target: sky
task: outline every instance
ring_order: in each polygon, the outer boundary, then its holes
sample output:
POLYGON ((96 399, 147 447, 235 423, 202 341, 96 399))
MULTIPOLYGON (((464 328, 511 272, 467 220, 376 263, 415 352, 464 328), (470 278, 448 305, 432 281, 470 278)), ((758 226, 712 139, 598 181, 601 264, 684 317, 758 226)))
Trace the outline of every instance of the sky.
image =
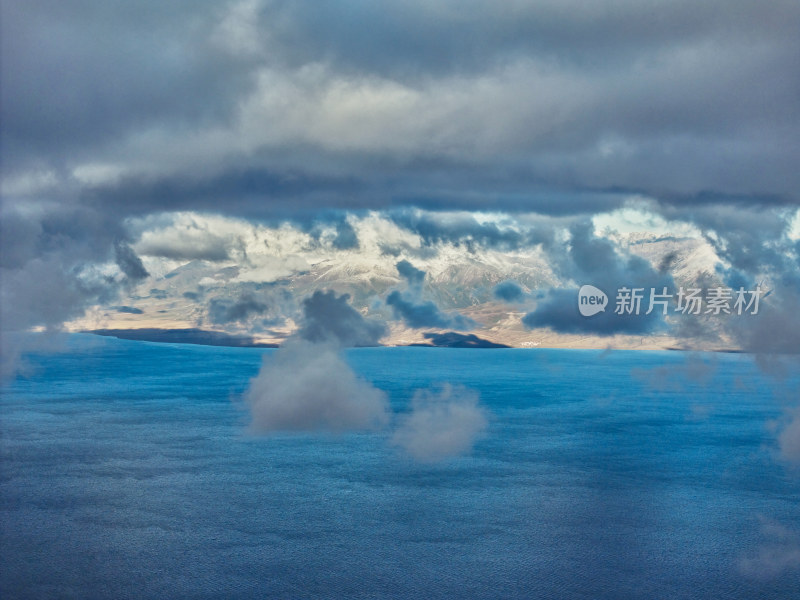
MULTIPOLYGON (((25 333, 125 328, 200 329, 280 343, 244 392, 252 433, 377 431, 416 461, 433 462, 468 453, 493 418, 474 391, 452 382, 415 392, 408 413, 392 414, 387 393, 361 378, 347 365, 346 347, 451 341, 467 345, 638 347, 740 350, 753 353, 759 367, 779 378, 800 364, 800 7, 798 0, 505 0, 340 0, 173 0, 3 0, 0 8, 0 376, 10 378, 25 370, 24 353, 44 342, 25 333), (617 314, 610 306, 624 287, 670 292, 669 313, 617 314), (714 289, 762 291, 758 314, 714 314, 708 295, 714 289), (587 318, 579 312, 578 290, 586 283, 608 295, 609 308, 587 318), (677 313, 675 299, 680 288, 697 289, 704 299, 699 315, 677 313)), ((800 407, 789 392, 781 421, 772 424, 781 461, 800 465, 800 407)), ((777 548, 743 566, 753 571, 797 565, 796 535, 778 527, 777 548)), ((702 361, 687 352, 688 378, 703 384, 702 361)), ((657 375, 670 382, 685 375, 666 370, 657 375)))
POLYGON ((663 332, 688 341, 722 333, 727 344, 769 356, 800 349, 800 168, 800 5, 795 1, 514 1, 385 1, 97 2, 32 0, 2 3, 0 114, 2 220, 1 299, 4 358, 16 355, 12 333, 36 328, 56 332, 98 306, 135 319, 143 289, 169 294, 152 282, 190 263, 208 272, 178 293, 198 327, 272 328, 288 335, 303 326, 303 304, 317 289, 297 287, 294 280, 328 260, 382 282, 346 298, 363 314, 413 330, 481 331, 481 320, 463 307, 493 301, 517 311, 520 327, 603 336, 663 332), (631 236, 643 233, 701 244, 710 258, 697 286, 768 287, 760 319, 703 320, 617 319, 609 311, 589 321, 564 308, 582 283, 593 283, 611 295, 622 285, 674 288, 686 281, 673 271, 678 253, 641 257, 631 236), (482 297, 463 299, 455 291, 478 260, 487 274, 482 297), (226 294, 207 282, 232 281, 226 294))

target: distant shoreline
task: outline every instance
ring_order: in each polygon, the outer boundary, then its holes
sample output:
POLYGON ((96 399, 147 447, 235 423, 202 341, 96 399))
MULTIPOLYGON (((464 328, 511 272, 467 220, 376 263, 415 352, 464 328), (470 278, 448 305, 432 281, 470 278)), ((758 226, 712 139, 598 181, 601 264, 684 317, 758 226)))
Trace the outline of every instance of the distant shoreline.
POLYGON ((221 332, 198 329, 174 329, 142 328, 140 329, 104 329, 88 330, 81 332, 102 336, 135 341, 144 341, 160 343, 178 343, 211 346, 261 348, 278 348, 279 344, 257 342, 250 336, 239 336, 221 332))
MULTIPOLYGON (((252 348, 278 348, 281 344, 273 343, 257 342, 252 336, 230 334, 223 332, 191 328, 180 329, 140 328, 138 329, 98 329, 81 331, 85 333, 134 341, 145 341, 159 343, 177 343, 214 346, 252 348)), ((471 334, 461 334, 454 332, 444 333, 427 333, 423 336, 430 341, 426 343, 415 343, 399 346, 386 346, 380 345, 376 347, 435 347, 496 349, 497 348, 511 348, 511 346, 491 342, 471 334)))
MULTIPOLYGON (((230 334, 223 332, 192 328, 178 329, 141 328, 137 329, 104 329, 86 330, 79 332, 134 341, 143 341, 157 343, 173 343, 236 348, 279 348, 281 344, 257 341, 251 336, 230 334)), ((445 333, 426 333, 425 337, 430 341, 426 343, 392 344, 378 345, 374 347, 401 347, 491 349, 576 349, 596 350, 600 348, 564 348, 560 346, 550 346, 520 347, 494 343, 471 334, 460 334, 453 332, 445 333)), ((686 352, 700 351, 738 354, 747 352, 740 349, 732 349, 728 348, 697 350, 672 346, 660 349, 665 351, 686 352)), ((637 348, 607 348, 607 350, 640 350, 637 348)))

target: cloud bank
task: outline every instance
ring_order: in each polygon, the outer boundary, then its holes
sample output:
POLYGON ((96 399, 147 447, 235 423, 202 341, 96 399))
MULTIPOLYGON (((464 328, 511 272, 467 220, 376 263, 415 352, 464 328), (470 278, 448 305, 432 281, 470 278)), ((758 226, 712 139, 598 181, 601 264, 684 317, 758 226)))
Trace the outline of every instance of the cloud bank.
MULTIPOLYGON (((623 201, 619 191, 643 193, 682 206, 734 198, 780 204, 798 201, 797 35, 800 11, 794 1, 712 0, 701 7, 686 1, 574 3, 552 1, 516 4, 513 10, 499 12, 487 2, 457 8, 450 2, 383 2, 380 9, 350 1, 337 11, 309 2, 213 2, 139 3, 136 10, 114 10, 36 0, 2 7, 2 102, 5 190, 16 199, 61 189, 61 202, 88 202, 116 214, 132 215, 162 210, 226 210, 242 215, 334 207, 351 208, 421 205, 431 208, 496 208, 569 214, 606 209, 623 201)), ((343 225, 341 244, 353 242, 343 225)))

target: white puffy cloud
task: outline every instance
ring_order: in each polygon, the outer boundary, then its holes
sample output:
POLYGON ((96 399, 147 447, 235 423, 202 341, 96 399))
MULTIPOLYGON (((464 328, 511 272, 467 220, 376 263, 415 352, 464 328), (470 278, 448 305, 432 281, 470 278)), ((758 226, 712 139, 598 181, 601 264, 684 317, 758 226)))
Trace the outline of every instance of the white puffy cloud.
POLYGON ((771 579, 781 576, 786 572, 800 570, 800 536, 797 531, 789 528, 777 522, 763 518, 761 518, 761 542, 755 553, 739 560, 739 569, 744 575, 758 579, 771 579))
POLYGON ((488 425, 486 411, 478 404, 479 396, 477 392, 461 387, 456 387, 446 384, 438 394, 429 390, 418 390, 412 399, 411 412, 401 417, 399 424, 392 437, 392 443, 400 447, 417 460, 424 462, 432 462, 467 453, 488 425))
POLYGON ((324 344, 317 344, 295 339, 287 343, 274 353, 266 356, 259 374, 252 380, 244 398, 251 412, 251 430, 257 433, 269 433, 285 431, 301 431, 342 433, 347 431, 378 430, 389 422, 388 402, 385 393, 358 377, 347 364, 336 347, 324 344))
POLYGON ((778 437, 778 440, 781 456, 786 460, 800 465, 800 408, 793 411, 790 416, 790 420, 781 431, 778 437))

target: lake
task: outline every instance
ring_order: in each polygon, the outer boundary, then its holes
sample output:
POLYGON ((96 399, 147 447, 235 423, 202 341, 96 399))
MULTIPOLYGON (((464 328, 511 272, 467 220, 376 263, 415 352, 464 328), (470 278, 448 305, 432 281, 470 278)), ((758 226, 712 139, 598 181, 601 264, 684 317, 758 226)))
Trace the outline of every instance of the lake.
POLYGON ((800 471, 780 458, 776 434, 800 387, 800 373, 765 376, 748 355, 528 349, 369 348, 347 350, 346 359, 356 373, 388 395, 394 417, 386 428, 370 433, 253 435, 242 395, 269 350, 147 343, 73 334, 63 350, 28 355, 31 372, 2 387, 0 494, 0 595, 4 598, 710 598, 790 598, 800 590, 800 471), (391 443, 393 423, 407 412, 415 389, 438 389, 449 382, 477 391, 489 425, 466 454, 434 462, 418 462, 391 443))

